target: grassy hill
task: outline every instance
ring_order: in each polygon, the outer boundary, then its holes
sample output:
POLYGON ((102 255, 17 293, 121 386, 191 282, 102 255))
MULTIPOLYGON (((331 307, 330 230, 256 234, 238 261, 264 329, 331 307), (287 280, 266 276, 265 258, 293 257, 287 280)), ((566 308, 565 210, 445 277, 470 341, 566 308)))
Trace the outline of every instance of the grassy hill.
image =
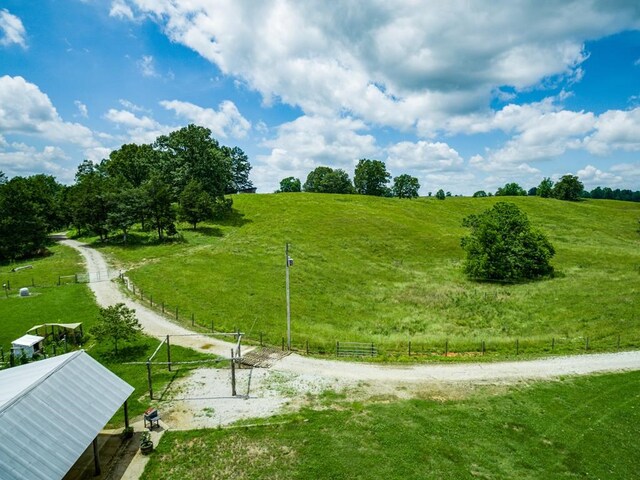
POLYGON ((555 337, 557 350, 570 344, 584 347, 587 336, 592 349, 615 349, 620 334, 622 347, 640 345, 640 301, 638 294, 640 263, 639 205, 635 203, 591 200, 575 203, 532 197, 462 198, 402 200, 359 196, 303 194, 239 195, 234 198, 235 217, 221 225, 204 225, 194 232, 184 229, 184 242, 160 245, 106 246, 106 251, 131 268, 130 278, 158 303, 164 301, 170 309, 177 307, 189 325, 191 312, 200 323, 209 325, 212 319, 217 330, 241 329, 255 336, 264 331, 265 340, 278 344, 286 331, 284 245, 288 241, 295 264, 291 270, 292 341, 300 347, 306 341, 329 348, 337 341, 371 341, 387 349, 406 348, 406 342, 441 348, 445 340, 472 345, 486 339, 488 348, 499 349, 520 337, 525 352, 529 344, 549 345, 555 337), (463 254, 459 239, 467 233, 460 223, 465 216, 485 210, 499 200, 512 201, 528 214, 532 225, 545 231, 558 252, 552 262, 558 275, 554 279, 517 285, 485 284, 467 280, 460 271, 463 254))

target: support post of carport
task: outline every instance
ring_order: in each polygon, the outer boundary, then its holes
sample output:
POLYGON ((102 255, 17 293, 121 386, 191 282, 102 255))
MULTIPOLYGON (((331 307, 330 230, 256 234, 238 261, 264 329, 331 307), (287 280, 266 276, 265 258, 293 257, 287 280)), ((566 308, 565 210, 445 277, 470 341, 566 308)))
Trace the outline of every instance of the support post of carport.
POLYGON ((124 415, 125 429, 128 429, 129 427, 128 405, 128 404, 128 399, 124 401, 123 407, 124 411, 124 415))
POLYGON ((99 454, 98 441, 98 437, 96 436, 93 441, 94 466, 94 476, 97 476, 101 474, 101 470, 99 454))

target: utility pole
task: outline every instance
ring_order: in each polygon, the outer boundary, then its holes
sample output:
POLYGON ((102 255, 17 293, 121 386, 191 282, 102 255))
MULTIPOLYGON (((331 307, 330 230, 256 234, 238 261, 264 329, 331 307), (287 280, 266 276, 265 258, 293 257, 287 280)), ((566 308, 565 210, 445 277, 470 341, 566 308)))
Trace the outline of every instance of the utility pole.
POLYGON ((285 253, 286 275, 286 297, 287 319, 287 347, 290 352, 291 348, 291 329, 290 306, 290 290, 289 271, 289 267, 293 265, 293 260, 289 256, 289 245, 287 242, 285 245, 285 253))

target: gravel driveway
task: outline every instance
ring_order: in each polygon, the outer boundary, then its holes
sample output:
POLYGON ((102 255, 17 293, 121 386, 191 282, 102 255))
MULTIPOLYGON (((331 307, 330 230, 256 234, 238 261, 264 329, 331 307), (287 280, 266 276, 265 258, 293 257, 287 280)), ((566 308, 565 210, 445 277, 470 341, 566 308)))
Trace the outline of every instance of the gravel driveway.
MULTIPOLYGON (((301 397, 308 393, 319 393, 324 390, 358 391, 360 395, 394 395, 401 398, 424 393, 426 389, 441 390, 443 384, 471 385, 476 384, 500 384, 552 378, 569 375, 583 375, 601 372, 640 370, 640 351, 568 356, 513 362, 473 363, 438 365, 395 366, 316 359, 292 354, 280 360, 268 370, 244 370, 239 373, 239 393, 245 393, 241 384, 251 378, 251 388, 247 397, 230 398, 230 373, 226 370, 197 369, 189 378, 180 380, 177 386, 177 396, 167 404, 169 422, 176 427, 186 429, 221 425, 243 418, 272 415, 287 405, 294 406, 301 397)), ((172 322, 122 293, 117 284, 111 281, 89 283, 98 304, 103 307, 121 302, 134 310, 147 335, 160 337, 168 335, 187 335, 194 332, 172 322)), ((192 336, 172 337, 171 343, 222 356, 228 356, 233 344, 216 339, 192 336)), ((109 266, 100 252, 74 240, 60 240, 64 244, 77 250, 83 255, 89 272, 107 271, 109 266)))

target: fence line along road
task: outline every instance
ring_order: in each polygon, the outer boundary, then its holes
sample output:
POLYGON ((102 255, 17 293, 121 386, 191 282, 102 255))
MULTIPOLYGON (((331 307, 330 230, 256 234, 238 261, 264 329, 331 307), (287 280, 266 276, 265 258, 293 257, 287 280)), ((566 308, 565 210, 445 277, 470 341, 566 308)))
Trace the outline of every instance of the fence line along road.
MULTIPOLYGON (((300 374, 319 375, 335 379, 341 378, 347 381, 417 382, 421 383, 461 381, 469 382, 512 381, 531 379, 543 379, 566 375, 580 375, 603 372, 640 370, 640 351, 617 353, 580 355, 514 362, 476 363, 437 365, 394 366, 359 363, 347 363, 335 360, 322 360, 291 354, 278 361, 272 369, 300 374)), ((104 307, 120 302, 136 310, 136 314, 146 333, 153 336, 184 335, 176 338, 174 343, 200 351, 226 356, 234 344, 208 337, 204 343, 201 338, 188 335, 195 332, 169 321, 157 313, 124 295, 114 282, 97 282, 88 284, 96 296, 97 303, 104 307)), ((71 240, 62 240, 61 243, 76 249, 84 256, 89 271, 109 270, 107 264, 101 253, 79 242, 71 240)))

